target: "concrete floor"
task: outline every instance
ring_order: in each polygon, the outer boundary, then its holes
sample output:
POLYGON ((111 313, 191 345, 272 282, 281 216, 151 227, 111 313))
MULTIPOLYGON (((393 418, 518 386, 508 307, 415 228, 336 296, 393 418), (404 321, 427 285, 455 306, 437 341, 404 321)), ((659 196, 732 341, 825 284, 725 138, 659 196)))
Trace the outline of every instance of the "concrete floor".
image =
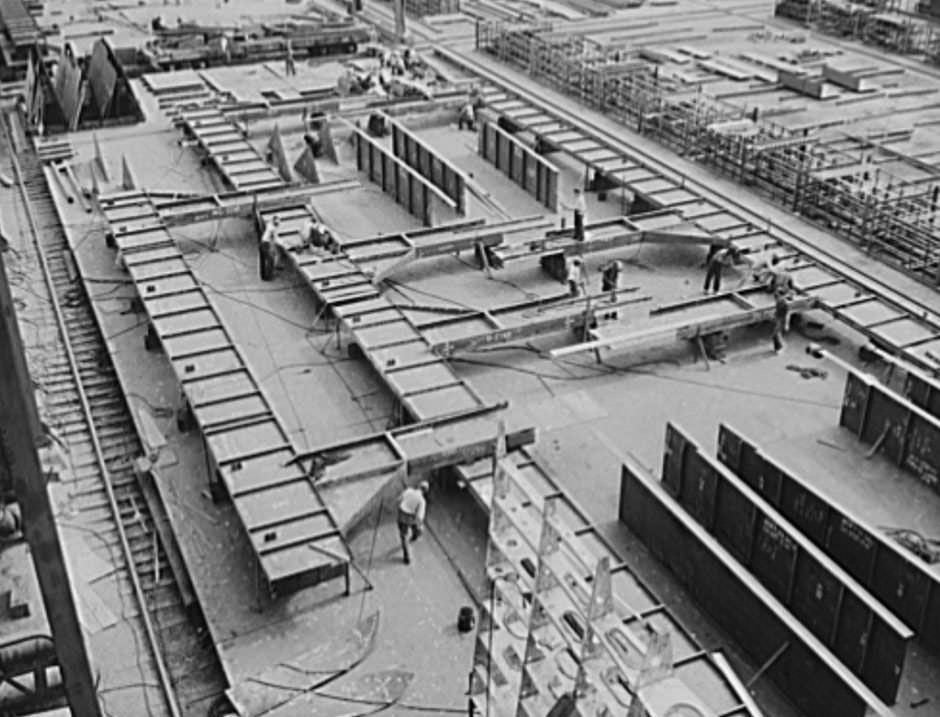
MULTIPOLYGON (((864 449, 836 426, 844 376, 830 368, 827 379, 804 380, 787 367, 814 364, 803 352, 807 339, 793 335, 783 356, 771 354, 767 327, 740 333, 725 364, 694 363, 686 345, 632 354, 608 354, 599 366, 590 355, 553 363, 522 347, 462 357, 452 363, 489 400, 510 400, 510 411, 539 428, 535 455, 654 586, 708 647, 722 646, 724 638, 695 608, 692 600, 616 521, 620 456, 628 452, 658 471, 666 421, 675 421, 705 446, 714 446, 718 423, 728 422, 874 523, 916 527, 932 535, 940 523, 940 499, 882 459, 864 460, 864 449)), ((230 508, 207 500, 201 443, 195 436, 179 434, 172 420, 157 419, 169 443, 158 465, 160 483, 229 678, 236 683, 351 626, 375 608, 382 611, 379 639, 361 671, 400 669, 416 674, 407 692, 407 702, 460 710, 472 653, 472 638, 455 633, 456 610, 472 598, 453 568, 458 567, 471 588, 479 584, 484 523, 457 495, 436 495, 428 536, 416 545, 416 562, 409 568, 400 563, 390 509, 380 514, 351 541, 357 560, 377 589, 367 593, 357 578, 352 599, 338 600, 336 583, 304 591, 259 609, 256 587, 230 508)), ((258 281, 253 233, 247 222, 230 221, 173 231, 300 449, 383 429, 396 415, 392 399, 362 363, 350 360, 315 320, 317 312, 306 289, 286 272, 270 285, 258 281), (219 252, 205 248, 212 237, 219 238, 219 252)), ((449 256, 401 271, 389 295, 399 302, 486 308, 557 292, 560 287, 530 262, 518 262, 491 279, 449 256)), ((121 156, 126 156, 147 188, 217 191, 222 185, 179 140, 166 118, 155 113, 144 125, 98 132, 112 173, 118 176, 121 156)), ((95 300, 122 379, 136 389, 132 404, 138 410, 175 407, 179 395, 165 359, 142 349, 143 329, 124 313, 129 291, 104 292, 95 300)), ((475 205, 475 215, 495 219, 548 212, 477 156, 474 136, 443 124, 414 130, 467 173, 489 200, 475 205)), ((638 246, 620 254, 628 265, 623 281, 662 303, 696 295, 700 290, 702 249, 638 246)), ((420 224, 375 187, 365 182, 359 190, 320 197, 315 207, 340 237, 364 237, 416 228, 420 224)), ((910 295, 935 303, 937 294, 766 202, 752 202, 764 215, 910 295)), ((914 646, 897 713, 914 717, 940 715, 940 666, 914 646), (915 710, 908 705, 924 696, 932 702, 915 710)), ((103 245, 101 228, 73 209, 69 214, 82 272, 100 278, 120 277, 103 245)), ((673 166, 736 198, 741 190, 696 165, 672 157, 673 166)), ((317 714, 351 714, 360 709, 322 699, 296 707, 317 714)), ((816 316, 841 343, 839 351, 850 357, 859 337, 816 316)), ((563 200, 580 180, 580 169, 561 159, 563 200)), ((589 197, 589 219, 616 216, 620 206, 589 197)), ((324 166, 328 179, 354 175, 348 147, 342 144, 341 167, 324 166)), ((91 133, 70 136, 81 162, 91 159, 91 133)), ((758 686, 771 714, 788 714, 778 697, 758 686)), ((729 646, 744 679, 756 669, 729 646)), ((558 336, 533 343, 537 350, 563 344, 569 337, 558 336)), ((300 135, 287 131, 284 139, 291 152, 300 148, 300 135)), ((589 258, 588 275, 596 280, 596 269, 606 256, 589 258)), ((246 93, 264 90, 261 69, 246 93)), ((631 136, 645 150, 662 154, 660 147, 631 136)), ((385 714, 413 714, 405 708, 391 708, 385 714)), ((624 128, 592 115, 623 134, 624 128)), ((311 86, 324 80, 311 74, 311 86)))
MULTIPOLYGON (((843 475, 831 452, 806 451, 814 436, 833 434, 841 398, 841 376, 807 382, 786 366, 810 364, 801 338, 793 337, 784 356, 772 355, 766 328, 742 334, 726 364, 692 363, 690 350, 682 346, 636 355, 606 355, 600 367, 588 356, 551 363, 526 350, 502 350, 455 359, 453 366, 490 400, 510 400, 510 412, 533 422, 540 431, 534 454, 637 565, 649 572, 713 647, 723 645, 723 638, 614 521, 619 497, 619 456, 629 451, 649 466, 659 466, 666 420, 676 421, 705 445, 713 445, 720 421, 739 427, 783 461, 809 470, 823 459, 834 476, 843 475)), ((440 509, 444 516, 463 516, 472 539, 447 529, 454 521, 431 519, 432 531, 441 533, 441 545, 432 536, 418 544, 418 558, 410 569, 400 564, 389 510, 353 539, 354 551, 378 589, 366 594, 357 579, 352 600, 336 600, 337 584, 302 591, 259 612, 253 575, 247 570, 247 546, 232 538, 235 518, 228 507, 206 500, 199 441, 163 423, 172 450, 158 468, 180 536, 229 678, 235 683, 259 672, 273 660, 297 654, 377 606, 383 611, 379 642, 362 669, 379 670, 398 668, 417 673, 406 695, 411 702, 458 707, 472 653, 471 642, 453 631, 457 607, 471 599, 449 561, 458 564, 471 585, 479 578, 481 539, 479 520, 458 505, 440 509)), ((286 272, 270 285, 259 282, 250 223, 232 220, 173 231, 284 421, 296 445, 304 448, 384 428, 395 415, 391 399, 362 363, 350 361, 318 323, 310 295, 286 272), (218 252, 206 249, 210 238, 219 238, 218 252)), ((560 286, 529 262, 517 262, 491 279, 457 259, 448 257, 415 265, 396 275, 392 296, 405 303, 487 307, 558 292, 560 286)), ((628 262, 623 282, 663 303, 698 294, 703 248, 640 246, 620 255, 628 262)), ((360 237, 416 228, 417 221, 367 183, 355 192, 323 195, 316 208, 341 237, 360 237)), ((148 406, 175 406, 177 392, 165 360, 142 351, 142 327, 116 336, 112 343, 118 367, 148 406)), ((106 152, 146 151, 144 145, 167 148, 138 170, 153 187, 173 177, 171 186, 199 189, 210 182, 185 149, 171 150, 174 132, 155 132, 140 139, 107 137, 106 152)), ((508 215, 529 215, 539 206, 472 155, 464 133, 438 126, 415 131, 475 175, 473 180, 492 191, 508 215)), ((110 254, 93 235, 78 249, 84 271, 95 276, 115 275, 110 254)), ((110 335, 132 327, 135 319, 113 312, 124 293, 101 298, 112 311, 102 317, 110 335)), ((904 686, 904 700, 931 692, 930 672, 916 668, 904 686)), ((617 215, 620 203, 590 198, 589 218, 617 215)), ((561 160, 563 193, 580 181, 579 169, 561 160)), ((567 342, 565 335, 535 342, 542 349, 567 342)), ((92 232, 85 217, 78 217, 76 235, 92 232)), ((332 177, 349 176, 348 165, 329 169, 332 177)), ((875 475, 890 472, 876 461, 867 464, 875 475)), ((605 257, 589 257, 589 277, 605 257)), ((852 337, 831 326, 829 331, 848 343, 852 337)), ((742 676, 754 669, 736 657, 742 676)), ((731 272, 725 279, 732 285, 743 278, 731 272)), ((764 695, 771 705, 780 703, 770 690, 764 695)))

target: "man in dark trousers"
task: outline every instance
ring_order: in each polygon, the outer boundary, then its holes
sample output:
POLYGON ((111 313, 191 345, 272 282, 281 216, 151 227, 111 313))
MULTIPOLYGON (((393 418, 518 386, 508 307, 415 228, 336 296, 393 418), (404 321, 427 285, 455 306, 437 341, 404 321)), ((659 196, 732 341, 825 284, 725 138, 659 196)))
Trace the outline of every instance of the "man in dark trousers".
POLYGON ((280 250, 278 237, 279 223, 279 217, 275 215, 266 226, 263 234, 259 243, 259 260, 260 278, 265 281, 273 280, 280 261, 280 250))
POLYGON ((586 202, 581 188, 576 187, 572 190, 575 198, 574 204, 564 206, 573 211, 574 237, 576 241, 585 241, 585 232, 586 202))
POLYGON ((773 349, 776 354, 781 354, 785 347, 784 336, 788 328, 789 310, 788 295, 782 292, 775 295, 774 329, 772 335, 773 349))
POLYGON ((601 293, 610 293, 609 300, 612 304, 616 302, 616 293, 619 286, 623 265, 620 260, 614 259, 601 266, 602 282, 601 293))
POLYGON ((731 250, 728 248, 720 248, 712 254, 707 260, 706 275, 704 287, 704 292, 708 294, 712 286, 716 294, 720 289, 722 270, 731 260, 731 250))
POLYGON ((288 76, 296 75, 296 68, 293 49, 291 39, 286 39, 285 58, 285 74, 288 76))
POLYGON ((430 488, 428 481, 421 481, 417 487, 406 488, 399 497, 397 521, 403 555, 404 564, 410 564, 411 560, 410 556, 409 543, 418 539, 421 535, 427 506, 426 497, 430 488))

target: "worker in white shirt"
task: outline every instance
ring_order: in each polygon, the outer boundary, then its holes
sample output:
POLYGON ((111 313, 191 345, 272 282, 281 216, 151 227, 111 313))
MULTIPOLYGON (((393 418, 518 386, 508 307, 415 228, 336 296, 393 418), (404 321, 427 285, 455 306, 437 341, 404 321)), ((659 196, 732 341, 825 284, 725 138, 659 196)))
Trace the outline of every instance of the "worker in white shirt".
POLYGON ((259 244, 259 256, 260 278, 265 281, 269 281, 273 279, 280 262, 280 249, 278 236, 279 224, 279 218, 276 214, 266 225, 259 244))
POLYGON ((401 493, 398 504, 398 515, 397 520, 403 555, 404 564, 410 564, 409 541, 416 541, 421 536, 427 506, 426 497, 430 489, 428 481, 421 481, 417 487, 408 487, 401 493))
POLYGON ((566 280, 571 298, 580 296, 585 284, 583 269, 583 261, 578 257, 574 257, 568 262, 567 275, 566 280))
POLYGON ((232 55, 231 57, 230 39, 227 33, 223 33, 220 38, 220 48, 224 59, 224 63, 227 65, 231 64, 232 55))
POLYGON ((574 203, 570 205, 563 205, 568 209, 573 210, 574 234, 575 241, 585 241, 585 236, 586 202, 582 191, 580 187, 574 187, 573 192, 575 199, 574 203))

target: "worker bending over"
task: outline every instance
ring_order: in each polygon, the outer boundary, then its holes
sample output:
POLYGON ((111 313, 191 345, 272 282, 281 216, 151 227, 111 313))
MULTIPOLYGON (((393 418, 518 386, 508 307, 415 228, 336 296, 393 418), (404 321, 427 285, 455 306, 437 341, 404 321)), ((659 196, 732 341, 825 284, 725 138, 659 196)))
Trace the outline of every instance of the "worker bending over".
POLYGON ((474 105, 471 101, 467 101, 460 108, 458 116, 458 130, 463 130, 465 127, 471 131, 475 131, 475 110, 474 105))
POLYGON ((426 499, 430 486, 427 481, 421 481, 417 487, 406 488, 399 497, 397 521, 403 555, 404 564, 411 564, 410 556, 409 543, 418 539, 421 535, 425 518, 427 504, 426 499))
POLYGON ((729 247, 722 247, 712 252, 710 249, 710 255, 707 260, 706 274, 704 288, 704 293, 708 294, 711 289, 717 294, 720 290, 721 281, 723 269, 734 261, 734 251, 729 247))
POLYGON ((324 227, 316 216, 312 213, 303 224, 301 232, 302 247, 305 248, 321 249, 325 247, 324 227))
POLYGON ((585 284, 583 270, 583 261, 578 257, 574 257, 568 262, 568 266, 566 280, 570 296, 574 298, 580 296, 585 284))
POLYGON ((610 293, 609 302, 614 304, 616 301, 623 265, 620 260, 613 259, 602 266, 600 270, 602 275, 602 293, 610 293))

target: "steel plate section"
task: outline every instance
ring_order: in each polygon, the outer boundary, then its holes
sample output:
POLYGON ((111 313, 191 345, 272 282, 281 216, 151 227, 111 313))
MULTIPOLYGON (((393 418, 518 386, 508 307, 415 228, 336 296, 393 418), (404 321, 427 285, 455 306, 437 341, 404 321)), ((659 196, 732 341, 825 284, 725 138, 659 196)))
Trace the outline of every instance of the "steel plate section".
POLYGON ((173 315, 153 318, 152 323, 158 334, 166 337, 214 328, 222 329, 217 315, 208 307, 173 315))
POLYGON ((873 335, 889 345, 902 347, 936 338, 940 335, 935 328, 909 318, 904 317, 886 325, 877 327, 872 330, 873 335))
POLYGON ((165 298, 155 297, 142 297, 143 303, 148 314, 152 320, 162 317, 167 317, 177 315, 186 315, 192 312, 204 309, 211 308, 201 287, 195 287, 187 292, 182 292, 165 298))
POLYGON ((443 416, 480 407, 483 403, 464 383, 419 394, 408 396, 406 402, 408 410, 416 420, 428 420, 435 417, 443 416))
POLYGON ((140 292, 143 298, 148 298, 179 294, 191 291, 199 287, 199 284, 191 274, 187 274, 161 279, 151 280, 139 284, 140 292))
POLYGON ((189 381, 185 385, 185 390, 193 407, 197 408, 204 405, 239 397, 259 394, 258 387, 246 369, 242 367, 237 371, 219 376, 189 381))
MULTIPOLYGON (((349 553, 338 534, 335 521, 299 467, 284 465, 295 455, 285 432, 214 309, 163 225, 146 234, 147 246, 136 245, 140 252, 127 266, 152 323, 152 330, 159 338, 177 376, 196 421, 204 433, 210 462, 231 496, 243 527, 255 546, 262 571, 273 590, 347 574, 349 553), (268 495, 270 490, 289 483, 301 483, 308 493, 301 513, 286 513, 278 525, 275 537, 253 534, 254 516, 242 511, 239 498, 249 493, 253 497, 246 507, 262 504, 273 510, 282 494, 268 495), (315 552, 307 544, 323 544, 335 547, 332 556, 315 552), (291 548, 281 549, 297 540, 305 543, 303 558, 291 548)), ((118 248, 141 238, 140 234, 127 234, 112 226, 118 248)), ((301 511, 300 493, 290 507, 301 511)))
POLYGON ((203 353, 230 346, 231 342, 227 333, 222 328, 213 328, 193 333, 161 338, 164 349, 167 355, 171 360, 186 356, 203 353))
POLYGON ((244 517, 244 521, 249 530, 255 531, 300 519, 309 517, 316 513, 325 514, 325 509, 315 493, 311 484, 305 480, 282 484, 259 493, 249 493, 237 497, 239 511, 244 517))
POLYGON ((778 685, 808 717, 863 717, 873 714, 888 717, 892 712, 782 605, 757 581, 739 566, 733 558, 666 493, 662 485, 635 463, 622 468, 620 518, 678 578, 692 593, 699 604, 707 610, 755 660, 765 661, 785 644, 789 645, 769 667, 765 675, 778 685))
POLYGON ((223 465, 241 460, 247 457, 269 453, 289 447, 287 438, 281 429, 272 418, 249 426, 244 426, 229 430, 224 430, 207 435, 206 440, 214 456, 219 464, 223 465))
MULTIPOLYGON (((940 636, 935 629, 940 623, 940 572, 932 569, 915 556, 907 552, 879 530, 862 519, 852 515, 817 491, 804 480, 763 454, 755 444, 724 424, 720 429, 720 440, 740 442, 743 452, 753 457, 734 471, 750 484, 756 474, 771 472, 779 474, 784 485, 783 499, 766 497, 794 522, 808 518, 811 524, 807 535, 839 565, 917 633, 919 640, 934 652, 940 651, 940 636)), ((850 636, 845 628, 841 628, 836 638, 850 651, 858 650, 857 634, 850 636)), ((846 664, 861 663, 860 657, 846 657, 846 664)), ((861 610, 845 601, 843 609, 861 610)), ((863 616, 847 617, 862 625, 863 616)), ((850 600, 847 592, 843 600, 850 600)))
POLYGON ((784 480, 780 509, 789 511, 812 532, 809 538, 729 470, 703 454, 699 447, 673 425, 670 445, 675 445, 678 436, 686 443, 681 488, 676 498, 694 519, 711 533, 718 534, 714 514, 722 511, 732 522, 724 534, 740 529, 740 519, 731 509, 717 511, 715 507, 724 501, 727 487, 733 487, 735 499, 745 498, 756 511, 756 527, 751 560, 743 564, 823 643, 835 650, 836 636, 842 635, 842 645, 865 644, 866 648, 863 669, 856 673, 886 703, 893 704, 896 698, 908 644, 915 634, 836 563, 814 541, 824 542, 827 529, 828 507, 824 501, 784 480), (843 592, 850 592, 862 601, 872 615, 871 628, 853 638, 847 634, 846 620, 859 625, 858 615, 842 617, 841 608, 843 592), (881 645, 875 650, 870 643, 877 629, 881 645))
POLYGON ((292 450, 285 448, 242 460, 237 464, 221 464, 220 471, 232 496, 236 498, 255 492, 264 496, 268 490, 287 483, 300 482, 310 485, 302 470, 295 465, 285 465, 295 456, 292 450))
POLYGON ((252 539, 256 549, 262 555, 278 551, 297 545, 309 546, 312 540, 335 535, 337 531, 326 511, 298 518, 259 530, 251 529, 252 539))
POLYGON ((226 424, 232 425, 240 422, 253 421, 263 417, 270 417, 270 410, 267 404, 260 395, 255 395, 231 399, 198 408, 197 414, 199 423, 207 430, 218 430, 226 424))
POLYGON ((440 361, 414 368, 407 368, 389 371, 386 376, 389 386, 400 396, 406 396, 413 393, 452 385, 459 382, 452 370, 444 362, 440 361))
POLYGON ((884 321, 895 319, 901 316, 898 312, 892 309, 876 299, 873 298, 867 301, 854 304, 841 310, 840 313, 849 320, 861 326, 866 327, 884 321))
POLYGON ((422 339, 420 334, 407 320, 401 319, 399 321, 371 327, 366 327, 356 330, 355 337, 358 344, 366 351, 376 348, 422 339))
POLYGON ((233 348, 225 348, 219 350, 200 355, 172 361, 173 367, 183 386, 187 386, 189 382, 209 377, 243 369, 243 363, 233 348))

